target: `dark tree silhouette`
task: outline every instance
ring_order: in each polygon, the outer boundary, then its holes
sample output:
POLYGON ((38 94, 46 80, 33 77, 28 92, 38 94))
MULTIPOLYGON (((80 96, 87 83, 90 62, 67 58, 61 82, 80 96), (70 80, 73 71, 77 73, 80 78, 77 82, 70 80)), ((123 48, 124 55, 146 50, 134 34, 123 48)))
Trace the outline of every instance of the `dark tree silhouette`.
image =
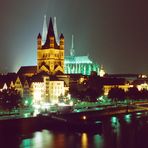
POLYGON ((108 94, 108 98, 113 99, 111 100, 117 103, 117 101, 121 101, 125 100, 126 96, 126 94, 124 90, 120 88, 116 87, 115 87, 111 89, 108 94))
POLYGON ((140 91, 135 87, 131 87, 131 89, 130 87, 126 93, 127 94, 127 98, 128 98, 133 101, 136 100, 140 99, 140 91))
POLYGON ((20 106, 21 105, 21 101, 22 99, 20 95, 15 89, 11 88, 12 89, 4 89, 1 93, 1 99, 0 104, 1 108, 10 110, 15 107, 16 108, 20 106))
POLYGON ((148 90, 144 89, 143 88, 140 92, 140 99, 144 100, 148 100, 148 90))
POLYGON ((90 102, 96 102, 98 97, 102 95, 103 93, 103 88, 102 79, 95 74, 93 72, 88 79, 86 86, 87 87, 86 91, 86 95, 90 102))
POLYGON ((103 90, 102 79, 98 76, 97 75, 95 72, 93 72, 84 83, 78 84, 74 87, 72 88, 70 88, 70 92, 72 97, 78 98, 82 101, 96 102, 98 97, 102 95, 103 94, 103 90))

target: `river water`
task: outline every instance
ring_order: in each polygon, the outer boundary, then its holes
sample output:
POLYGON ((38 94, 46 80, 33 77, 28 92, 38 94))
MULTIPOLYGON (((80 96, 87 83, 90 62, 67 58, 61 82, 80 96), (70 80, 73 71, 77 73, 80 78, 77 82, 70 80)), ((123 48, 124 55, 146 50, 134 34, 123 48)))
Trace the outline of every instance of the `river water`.
POLYGON ((148 148, 148 116, 147 116, 143 113, 136 113, 138 114, 130 115, 132 114, 123 115, 117 116, 119 117, 114 116, 103 119, 102 120, 102 130, 97 131, 97 130, 90 133, 84 132, 77 132, 60 130, 60 131, 51 130, 43 129, 38 131, 23 133, 14 133, 10 132, 4 133, 0 133, 0 148, 34 148, 148 148))

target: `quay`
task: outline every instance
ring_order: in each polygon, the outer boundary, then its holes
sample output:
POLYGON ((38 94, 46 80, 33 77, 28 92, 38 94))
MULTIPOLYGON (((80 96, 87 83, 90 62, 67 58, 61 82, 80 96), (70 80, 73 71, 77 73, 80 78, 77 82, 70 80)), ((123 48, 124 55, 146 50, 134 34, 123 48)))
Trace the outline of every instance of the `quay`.
MULTIPOLYGON (((94 130, 95 131, 100 131, 102 127, 102 123, 101 121, 111 116, 117 116, 131 113, 132 114, 139 112, 143 112, 147 113, 147 109, 147 106, 135 105, 130 105, 128 106, 108 107, 105 108, 100 110, 95 110, 79 112, 59 113, 45 114, 47 115, 41 114, 39 116, 33 117, 23 118, 19 117, 15 118, 3 118, 3 120, 0 120, 0 131, 10 132, 11 131, 18 132, 22 132, 24 133, 43 129, 58 130, 69 130, 84 131, 89 132, 94 130)), ((148 118, 148 115, 146 114, 144 115, 148 118)))

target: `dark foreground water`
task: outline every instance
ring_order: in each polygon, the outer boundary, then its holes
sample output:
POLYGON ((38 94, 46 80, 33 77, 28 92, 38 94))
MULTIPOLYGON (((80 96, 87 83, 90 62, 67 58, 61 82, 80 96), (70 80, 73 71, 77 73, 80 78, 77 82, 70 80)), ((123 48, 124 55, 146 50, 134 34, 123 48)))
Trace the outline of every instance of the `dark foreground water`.
POLYGON ((52 130, 43 129, 39 131, 29 132, 26 128, 26 133, 4 132, 0 132, 0 148, 19 148, 17 147, 26 148, 88 148, 86 147, 93 148, 145 148, 143 147, 148 148, 148 117, 143 114, 137 113, 139 114, 130 115, 132 114, 122 115, 115 117, 116 116, 106 118, 102 120, 102 130, 101 132, 96 130, 90 133, 84 132, 80 132, 66 131, 62 130, 58 131, 52 130))

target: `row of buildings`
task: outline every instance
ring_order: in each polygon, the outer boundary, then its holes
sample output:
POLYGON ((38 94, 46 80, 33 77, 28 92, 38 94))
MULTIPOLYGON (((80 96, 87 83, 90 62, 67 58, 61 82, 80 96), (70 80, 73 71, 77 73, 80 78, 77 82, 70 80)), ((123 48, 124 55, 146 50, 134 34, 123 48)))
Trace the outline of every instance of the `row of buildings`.
MULTIPOLYGON (((22 98, 26 99, 31 98, 35 104, 41 104, 45 102, 49 102, 54 104, 59 102, 59 97, 62 96, 68 97, 69 89, 70 87, 73 88, 84 81, 86 81, 89 76, 87 76, 80 74, 70 74, 52 75, 52 76, 44 72, 32 75, 22 75, 19 70, 18 73, 9 73, 6 75, 0 75, 0 91, 1 91, 8 88, 15 88, 20 94, 22 98)), ((105 75, 105 76, 101 78, 101 82, 103 82, 103 91, 105 96, 107 96, 110 89, 116 87, 124 89, 126 91, 130 88, 134 86, 135 86, 140 90, 144 89, 148 90, 148 78, 144 76, 144 78, 137 74, 115 74, 113 75, 105 75)))
MULTIPOLYGON (((83 78, 89 76, 93 70, 100 76, 104 76, 105 73, 102 66, 91 61, 88 56, 76 56, 74 48, 74 38, 72 35, 72 43, 69 56, 65 56, 65 50, 64 43, 65 41, 64 36, 62 33, 58 36, 56 24, 56 20, 54 17, 54 25, 50 17, 48 28, 46 22, 46 16, 44 19, 43 32, 41 36, 40 32, 37 37, 37 65, 31 66, 21 66, 17 73, 12 73, 5 75, 0 75, 0 90, 6 89, 12 87, 19 91, 23 98, 33 98, 33 102, 37 104, 45 102, 58 103, 59 97, 68 94, 69 88, 73 86, 78 84, 83 78)), ((124 75, 123 78, 129 82, 125 81, 118 83, 118 81, 114 81, 114 78, 119 77, 121 78, 121 76, 106 75, 104 78, 106 79, 106 83, 104 85, 104 95, 107 95, 110 89, 117 86, 126 90, 134 85, 130 82, 138 78, 138 75, 132 75, 131 77, 128 75, 124 75), (128 78, 132 78, 131 80, 128 78)), ((146 81, 142 87, 148 87, 146 81)))
POLYGON ((31 76, 30 77, 14 73, 10 73, 6 75, 0 75, 0 91, 10 88, 15 88, 20 94, 22 98, 27 99, 31 98, 34 101, 32 102, 37 104, 41 103, 46 102, 58 103, 59 96, 63 95, 64 96, 67 91, 68 93, 69 88, 68 83, 68 78, 60 76, 58 80, 58 78, 53 76, 52 77, 48 75, 43 75, 39 74, 31 76), (67 84, 65 83, 66 81, 67 83, 67 84), (62 80, 63 79, 65 80, 62 80))

